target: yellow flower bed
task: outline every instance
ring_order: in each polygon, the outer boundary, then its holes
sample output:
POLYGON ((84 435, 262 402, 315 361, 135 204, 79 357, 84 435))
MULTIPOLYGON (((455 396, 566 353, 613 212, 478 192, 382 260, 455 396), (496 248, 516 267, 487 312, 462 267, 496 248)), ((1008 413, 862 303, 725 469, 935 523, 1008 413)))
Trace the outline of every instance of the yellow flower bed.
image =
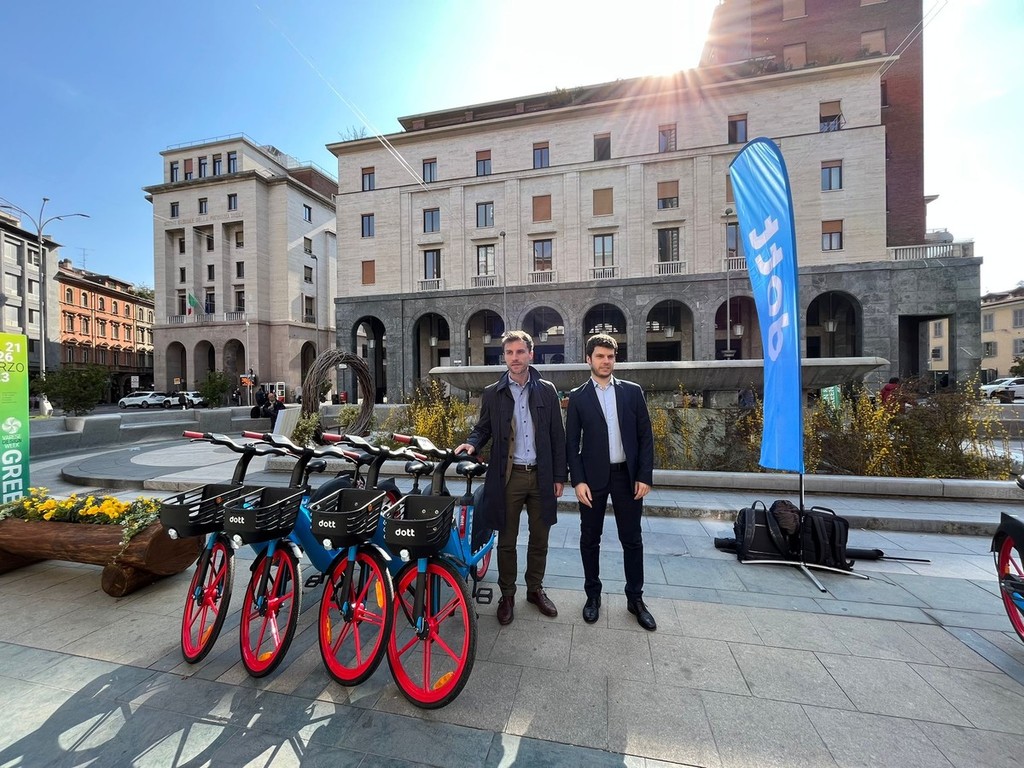
POLYGON ((0 506, 0 520, 10 517, 31 521, 46 521, 106 525, 120 525, 123 529, 122 541, 126 544, 136 534, 157 520, 159 516, 159 501, 153 498, 139 497, 132 501, 123 501, 111 496, 97 497, 93 495, 84 496, 73 494, 65 499, 50 498, 48 489, 43 487, 29 488, 29 495, 18 500, 0 506))

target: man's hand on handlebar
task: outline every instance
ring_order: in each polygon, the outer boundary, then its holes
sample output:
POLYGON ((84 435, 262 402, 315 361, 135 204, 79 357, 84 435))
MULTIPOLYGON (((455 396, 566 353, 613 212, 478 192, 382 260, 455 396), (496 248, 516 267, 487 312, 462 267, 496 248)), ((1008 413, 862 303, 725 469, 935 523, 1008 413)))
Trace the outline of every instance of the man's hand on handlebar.
POLYGON ((454 452, 456 455, 461 454, 475 455, 475 450, 474 446, 468 443, 464 443, 456 447, 454 452))

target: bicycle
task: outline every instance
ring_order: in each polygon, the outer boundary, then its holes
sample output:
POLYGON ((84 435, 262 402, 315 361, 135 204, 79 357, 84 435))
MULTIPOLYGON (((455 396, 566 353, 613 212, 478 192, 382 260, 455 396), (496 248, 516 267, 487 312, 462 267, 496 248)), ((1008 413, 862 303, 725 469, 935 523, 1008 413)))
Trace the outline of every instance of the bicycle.
POLYGON ((314 471, 322 471, 326 466, 325 456, 347 458, 342 451, 332 447, 304 448, 279 435, 243 432, 243 437, 254 438, 296 457, 288 487, 265 487, 240 495, 225 505, 224 531, 235 548, 250 544, 257 553, 243 603, 240 624, 240 647, 243 666, 252 677, 263 677, 274 671, 284 658, 293 639, 302 601, 300 557, 305 554, 318 572, 306 579, 305 588, 311 588, 320 584, 340 553, 323 547, 312 533, 310 513, 307 506, 348 485, 346 478, 333 478, 310 495, 308 477, 314 471))
POLYGON ((224 504, 255 489, 242 485, 251 460, 259 456, 285 455, 283 451, 268 445, 236 443, 225 435, 185 431, 182 436, 193 441, 202 440, 226 447, 241 454, 228 484, 209 484, 184 491, 161 501, 160 520, 172 539, 206 535, 206 543, 198 559, 185 603, 181 627, 180 648, 184 660, 193 665, 208 656, 220 634, 231 601, 234 572, 234 549, 223 532, 224 504))
MULTIPOLYGON (((1024 641, 1024 519, 1010 515, 1004 512, 1001 516, 1001 521, 993 538, 991 548, 999 581, 1000 592, 1005 610, 1013 628, 1022 641, 1024 641)), ((1024 477, 1019 477, 1016 483, 1024 491, 1024 477)))
POLYGON ((479 587, 475 575, 472 596, 465 580, 490 553, 498 535, 493 530, 479 546, 474 546, 474 512, 472 482, 486 471, 486 465, 468 456, 437 448, 427 438, 395 434, 394 440, 412 445, 420 452, 436 459, 431 486, 432 495, 405 495, 384 518, 383 535, 385 545, 400 558, 395 577, 395 619, 387 649, 389 667, 402 694, 414 705, 430 709, 445 706, 459 695, 467 683, 474 664, 477 627, 477 613, 469 607, 471 597, 481 602, 491 602, 492 589, 479 587), (457 460, 456 472, 467 479, 466 495, 458 499, 443 495, 445 471, 457 460), (456 521, 455 509, 458 502, 460 511, 456 521))
MULTIPOLYGON (((322 660, 331 677, 343 685, 350 686, 363 682, 375 672, 384 656, 394 617, 394 590, 388 567, 390 556, 380 545, 371 541, 380 527, 380 518, 394 483, 381 488, 373 488, 381 464, 388 456, 405 457, 412 455, 407 451, 373 451, 366 488, 352 487, 361 482, 359 467, 368 463, 366 457, 334 447, 312 449, 300 447, 281 435, 263 434, 259 438, 300 457, 307 454, 339 456, 357 465, 353 473, 343 472, 313 493, 306 506, 309 532, 317 546, 310 556, 322 574, 324 586, 318 613, 318 644, 322 660), (314 560, 316 551, 337 553, 325 568, 314 560)), ((296 531, 301 532, 305 525, 301 504, 296 531)), ((301 546, 309 551, 309 543, 302 541, 301 546)), ((255 433, 243 433, 252 438, 255 433)))

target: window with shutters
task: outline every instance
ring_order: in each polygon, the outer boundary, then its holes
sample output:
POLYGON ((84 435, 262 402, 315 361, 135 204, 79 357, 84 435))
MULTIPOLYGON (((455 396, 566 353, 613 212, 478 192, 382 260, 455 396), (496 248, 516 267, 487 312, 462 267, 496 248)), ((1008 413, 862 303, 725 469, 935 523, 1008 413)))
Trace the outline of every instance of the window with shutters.
POLYGON ((533 221, 537 222, 552 221, 552 216, 551 195, 533 196, 533 221))
POLYGON ((840 219, 839 220, 823 221, 821 226, 822 236, 822 251, 834 251, 843 249, 843 223, 840 219))
POLYGON ((363 285, 370 285, 375 284, 375 260, 366 260, 361 262, 361 281, 363 285))
POLYGON ((613 212, 613 188, 593 189, 593 216, 611 215, 613 212))
POLYGON ((491 175, 491 154, 490 149, 476 152, 476 176, 484 176, 491 175))
POLYGON ((674 181, 668 181, 658 182, 657 189, 657 205, 658 209, 673 209, 679 207, 678 192, 678 180, 674 181))

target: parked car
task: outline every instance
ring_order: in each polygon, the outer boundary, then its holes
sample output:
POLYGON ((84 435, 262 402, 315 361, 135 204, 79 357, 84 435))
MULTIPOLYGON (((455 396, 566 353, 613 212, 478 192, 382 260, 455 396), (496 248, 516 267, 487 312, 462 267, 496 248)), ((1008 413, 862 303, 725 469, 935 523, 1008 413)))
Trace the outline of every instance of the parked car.
POLYGON ((137 391, 123 397, 118 402, 119 408, 124 409, 130 407, 138 407, 145 409, 152 407, 168 407, 165 404, 169 397, 168 393, 155 391, 137 391))
MULTIPOLYGON (((191 408, 198 407, 205 407, 207 403, 199 391, 185 391, 184 394, 186 398, 186 406, 191 408)), ((180 407, 178 397, 181 393, 173 395, 168 395, 162 405, 166 408, 176 407, 180 407)))
POLYGON ((1012 403, 1015 399, 1024 398, 1024 378, 1014 378, 1007 383, 993 390, 991 396, 1004 403, 1012 403))
POLYGON ((1001 389, 1013 383, 1024 383, 1024 378, 1004 377, 995 380, 987 384, 981 385, 979 389, 983 397, 993 397, 996 390, 1001 389))

